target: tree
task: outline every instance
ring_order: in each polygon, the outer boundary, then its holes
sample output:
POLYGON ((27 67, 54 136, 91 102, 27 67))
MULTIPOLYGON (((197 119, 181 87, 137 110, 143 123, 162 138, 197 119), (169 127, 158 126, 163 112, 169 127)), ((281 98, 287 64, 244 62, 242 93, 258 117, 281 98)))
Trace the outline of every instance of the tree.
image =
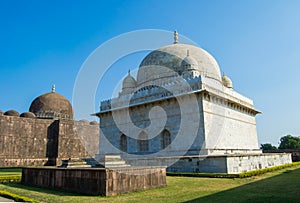
POLYGON ((279 150, 280 149, 296 149, 300 148, 300 137, 294 137, 290 135, 287 135, 283 137, 280 140, 279 150))
POLYGON ((267 143, 263 144, 262 143, 260 148, 263 150, 276 150, 277 148, 278 147, 271 145, 273 144, 267 143))

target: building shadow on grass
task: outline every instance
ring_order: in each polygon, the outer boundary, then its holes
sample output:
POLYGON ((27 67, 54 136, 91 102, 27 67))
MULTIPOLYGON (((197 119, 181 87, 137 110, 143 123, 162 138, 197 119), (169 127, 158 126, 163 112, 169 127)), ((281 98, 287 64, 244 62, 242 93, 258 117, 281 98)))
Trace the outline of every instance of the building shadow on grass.
POLYGON ((88 196, 86 195, 80 194, 75 192, 71 192, 61 191, 63 190, 53 188, 53 189, 44 188, 35 186, 24 185, 20 183, 1 183, 4 185, 8 187, 17 188, 31 191, 40 192, 44 193, 49 194, 60 196, 88 196))
POLYGON ((256 202, 254 203, 261 202, 295 202, 300 203, 300 168, 295 170, 288 170, 278 175, 265 179, 257 181, 224 191, 213 194, 207 196, 194 199, 186 202, 215 202, 213 203, 220 202, 256 202))

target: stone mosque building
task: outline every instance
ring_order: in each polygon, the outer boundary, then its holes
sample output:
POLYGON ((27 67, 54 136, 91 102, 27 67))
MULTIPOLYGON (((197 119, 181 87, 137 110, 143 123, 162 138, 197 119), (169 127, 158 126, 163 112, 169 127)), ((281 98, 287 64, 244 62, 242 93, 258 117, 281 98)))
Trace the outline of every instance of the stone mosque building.
POLYGON ((0 167, 23 166, 28 166, 61 165, 62 160, 87 158, 98 152, 99 135, 99 124, 96 122, 89 122, 84 120, 78 121, 73 121, 73 110, 69 101, 63 96, 55 92, 55 87, 53 86, 52 91, 42 95, 33 100, 28 111, 20 114, 16 110, 11 110, 4 112, 0 111, 0 167))
POLYGON ((99 162, 105 165, 106 156, 119 155, 129 164, 133 166, 156 165, 166 165, 168 171, 241 173, 247 171, 290 163, 291 159, 290 154, 263 154, 258 145, 258 141, 255 116, 260 113, 255 107, 252 100, 235 91, 231 79, 225 75, 221 75, 220 67, 214 57, 203 49, 192 45, 178 43, 178 34, 174 31, 174 43, 157 49, 148 54, 140 64, 136 79, 129 73, 124 79, 122 89, 118 97, 107 100, 101 102, 100 111, 96 114, 100 119, 100 138, 99 153, 96 157, 99 162))

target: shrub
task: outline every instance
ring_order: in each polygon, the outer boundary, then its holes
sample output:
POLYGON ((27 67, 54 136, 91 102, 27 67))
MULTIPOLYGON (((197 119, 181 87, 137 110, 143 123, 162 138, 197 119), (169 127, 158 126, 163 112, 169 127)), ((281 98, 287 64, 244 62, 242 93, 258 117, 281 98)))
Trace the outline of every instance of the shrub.
POLYGON ((20 182, 21 180, 21 176, 20 175, 17 175, 13 176, 0 176, 0 183, 9 182, 20 182))
POLYGON ((167 172, 167 176, 177 176, 194 177, 200 177, 217 178, 237 178, 238 176, 238 174, 234 174, 218 173, 195 173, 189 172, 191 173, 185 172, 167 172))
POLYGON ((18 202, 30 202, 37 203, 38 201, 22 196, 5 191, 1 190, 0 191, 0 196, 8 198, 18 202))

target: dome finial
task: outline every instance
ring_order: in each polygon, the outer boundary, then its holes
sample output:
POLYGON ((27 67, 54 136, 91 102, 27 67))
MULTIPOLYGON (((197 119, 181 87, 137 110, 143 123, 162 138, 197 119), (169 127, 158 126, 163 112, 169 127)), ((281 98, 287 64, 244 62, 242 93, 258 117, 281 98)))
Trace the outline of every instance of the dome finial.
POLYGON ((52 92, 55 92, 55 85, 53 83, 52 88, 52 92))
POLYGON ((130 68, 128 71, 128 75, 130 75, 130 68))
POLYGON ((174 32, 174 44, 177 44, 178 42, 178 34, 176 30, 174 32))
POLYGON ((189 52, 188 48, 187 51, 187 57, 190 55, 189 52))

